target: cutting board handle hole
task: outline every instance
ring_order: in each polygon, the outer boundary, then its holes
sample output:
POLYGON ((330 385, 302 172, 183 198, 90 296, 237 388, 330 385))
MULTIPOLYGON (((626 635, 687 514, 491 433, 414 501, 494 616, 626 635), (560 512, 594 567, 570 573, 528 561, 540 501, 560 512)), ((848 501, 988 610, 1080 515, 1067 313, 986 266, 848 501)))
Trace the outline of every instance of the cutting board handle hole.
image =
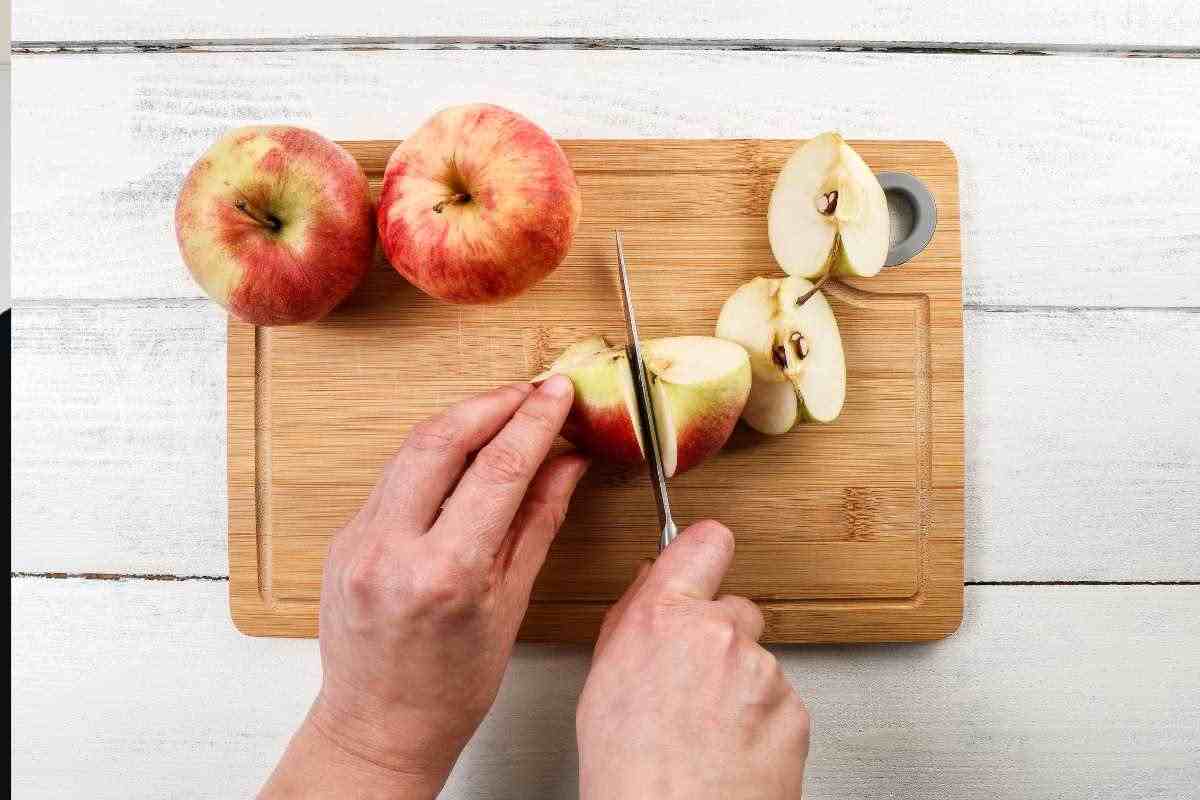
POLYGON ((902 172, 882 172, 877 175, 886 197, 891 226, 889 250, 884 267, 894 267, 902 265, 921 253, 931 241, 936 224, 936 205, 933 197, 924 183, 911 174, 902 172))

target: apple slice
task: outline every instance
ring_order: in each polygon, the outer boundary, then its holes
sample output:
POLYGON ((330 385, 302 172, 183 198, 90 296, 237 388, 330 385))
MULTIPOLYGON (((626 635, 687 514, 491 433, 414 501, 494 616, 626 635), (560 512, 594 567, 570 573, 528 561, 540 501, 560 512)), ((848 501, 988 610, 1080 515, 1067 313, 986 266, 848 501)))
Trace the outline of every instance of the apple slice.
MULTIPOLYGON (((750 390, 751 372, 746 351, 732 343, 712 337, 686 336, 646 341, 643 345, 648 386, 656 420, 656 429, 666 477, 688 470, 724 446, 745 404, 750 390)), ((571 346, 545 372, 533 379, 537 383, 556 373, 567 375, 575 385, 575 401, 563 430, 563 436, 584 451, 602 459, 623 464, 641 463, 644 458, 631 370, 625 348, 611 347, 598 335, 571 346)))
POLYGON ((724 304, 717 323, 716 335, 741 345, 749 355, 755 377, 744 418, 754 428, 768 434, 782 433, 791 428, 796 418, 827 423, 837 417, 844 403, 846 374, 844 353, 836 318, 824 295, 808 280, 797 276, 784 279, 756 278, 739 288, 724 304), (784 386, 796 396, 797 404, 793 406, 777 386, 784 386))
POLYGON ((664 473, 667 477, 686 471, 722 448, 728 439, 747 401, 751 382, 751 371, 745 351, 730 342, 708 336, 680 336, 647 341, 644 345, 644 358, 664 473))
POLYGON ((884 264, 890 244, 890 222, 885 194, 875 175, 859 155, 836 133, 825 133, 806 142, 790 157, 779 174, 770 199, 768 214, 768 231, 771 248, 778 263, 790 275, 816 279, 827 272, 862 277, 876 276, 884 264))

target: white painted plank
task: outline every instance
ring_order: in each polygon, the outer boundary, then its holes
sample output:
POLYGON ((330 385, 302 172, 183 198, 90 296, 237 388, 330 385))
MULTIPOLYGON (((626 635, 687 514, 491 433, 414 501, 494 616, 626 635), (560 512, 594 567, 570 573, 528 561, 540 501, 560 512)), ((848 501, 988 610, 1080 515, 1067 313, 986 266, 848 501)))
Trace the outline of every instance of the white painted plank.
POLYGON ((186 301, 139 305, 14 308, 12 367, 12 563, 15 570, 227 575, 225 315, 207 303, 186 301))
POLYGON ((326 7, 275 0, 250 4, 228 0, 199 4, 178 0, 126 0, 118 5, 74 0, 20 0, 14 7, 14 32, 17 40, 64 41, 79 40, 361 37, 462 36, 517 37, 642 37, 676 39, 781 39, 865 41, 987 42, 1169 45, 1200 44, 1200 20, 1195 5, 1181 0, 1130 0, 1093 4, 1070 0, 1020 0, 988 7, 986 12, 974 5, 935 0, 869 2, 861 0, 822 4, 773 0, 749 5, 662 0, 502 2, 474 0, 452 3, 416 0, 397 6, 362 0, 345 0, 333 14, 326 7))
MULTIPOLYGON (((1200 539, 1195 534, 1200 507, 1200 359, 1200 313, 1151 311, 968 313, 965 317, 967 453, 967 579, 972 580, 1171 580, 1200 578, 1200 539)), ((15 310, 13 372, 13 564, 22 571, 226 574, 224 320, 206 303, 55 305, 20 306, 15 310)))
POLYGON ((1164 580, 1200 578, 1200 425, 1200 358, 1200 312, 1114 312, 967 313, 965 317, 966 498, 967 580, 1164 580))
POLYGON ((390 51, 108 55, 17 58, 14 97, 13 289, 16 298, 107 298, 199 296, 176 254, 171 218, 177 188, 191 161, 225 128, 257 120, 301 123, 338 138, 402 137, 439 106, 484 99, 525 111, 561 137, 800 137, 833 127, 855 137, 944 139, 956 150, 960 165, 966 301, 970 303, 1111 306, 1200 306, 1195 270, 1200 260, 1200 186, 1193 166, 1200 161, 1200 60, 677 51, 603 52, 390 51))
MULTIPOLYGON (((1195 643, 1200 637, 1200 590, 1193 587, 970 587, 963 627, 948 640, 928 645, 888 647, 779 648, 786 671, 810 704, 815 727, 805 796, 827 799, 1053 797, 1063 800, 1110 797, 1189 798, 1200 779, 1200 688, 1195 643)), ((248 639, 236 634, 228 620, 224 583, 61 581, 18 579, 12 582, 13 610, 13 788, 15 797, 185 798, 250 796, 281 751, 320 683, 316 642, 248 639)), ((463 756, 444 798, 575 798, 574 707, 590 661, 585 649, 521 646, 494 709, 463 756)))

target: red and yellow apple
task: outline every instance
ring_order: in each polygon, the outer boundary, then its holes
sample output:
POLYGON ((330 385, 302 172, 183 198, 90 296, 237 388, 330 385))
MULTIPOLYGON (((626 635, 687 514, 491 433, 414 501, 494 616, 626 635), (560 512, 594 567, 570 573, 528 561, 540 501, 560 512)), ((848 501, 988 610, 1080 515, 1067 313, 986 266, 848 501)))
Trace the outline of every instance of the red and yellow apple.
POLYGON ((558 143, 536 124, 516 113, 494 105, 476 104, 447 108, 434 116, 395 149, 387 164, 377 215, 379 238, 389 262, 404 278, 434 297, 456 303, 490 303, 512 298, 542 279, 563 261, 571 245, 581 214, 580 192, 573 170, 558 143))
MULTIPOLYGON (((643 355, 665 476, 670 477, 688 470, 721 449, 727 441, 746 402, 752 380, 748 356, 740 346, 714 337, 684 336, 645 341, 643 355)), ((562 435, 586 453, 620 464, 637 464, 645 459, 629 360, 625 348, 611 346, 600 336, 588 338, 567 349, 535 382, 539 382, 553 374, 564 374, 572 380, 576 396, 562 435)))
POLYGON ((375 237, 369 188, 361 168, 344 149, 314 132, 291 126, 255 126, 236 129, 223 136, 196 162, 183 183, 175 213, 177 239, 184 262, 204 291, 238 318, 258 326, 312 322, 326 315, 356 287, 372 263, 375 237))

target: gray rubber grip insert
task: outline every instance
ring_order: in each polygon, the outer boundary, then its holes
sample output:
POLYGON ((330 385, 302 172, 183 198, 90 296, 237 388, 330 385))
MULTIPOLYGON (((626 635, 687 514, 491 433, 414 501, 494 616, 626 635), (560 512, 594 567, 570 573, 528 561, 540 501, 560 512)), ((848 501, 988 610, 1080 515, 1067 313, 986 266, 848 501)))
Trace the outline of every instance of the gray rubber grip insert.
POLYGON ((906 237, 892 246, 885 261, 885 267, 893 267, 907 262, 923 251, 931 241, 936 225, 937 216, 935 200, 925 184, 913 175, 903 172, 880 172, 877 177, 885 193, 899 195, 907 201, 913 212, 913 227, 906 237))

